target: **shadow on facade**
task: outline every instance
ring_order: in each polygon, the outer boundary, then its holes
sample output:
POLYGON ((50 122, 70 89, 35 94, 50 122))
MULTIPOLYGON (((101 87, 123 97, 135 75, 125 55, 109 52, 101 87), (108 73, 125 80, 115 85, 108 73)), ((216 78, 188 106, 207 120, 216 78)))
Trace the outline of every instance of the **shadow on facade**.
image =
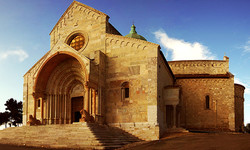
POLYGON ((131 143, 138 142, 143 141, 133 135, 123 130, 116 127, 112 127, 105 125, 101 125, 94 123, 87 123, 87 125, 93 134, 100 143, 107 149, 113 149, 118 148, 131 143))

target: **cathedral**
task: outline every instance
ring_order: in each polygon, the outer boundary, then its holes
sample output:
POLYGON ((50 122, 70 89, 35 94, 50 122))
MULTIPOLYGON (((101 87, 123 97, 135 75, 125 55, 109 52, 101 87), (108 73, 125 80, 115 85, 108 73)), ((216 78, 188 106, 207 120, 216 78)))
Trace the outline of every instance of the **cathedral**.
POLYGON ((226 55, 222 60, 201 60, 167 61, 163 54, 159 45, 148 41, 136 32, 136 26, 132 25, 130 33, 123 37, 119 32, 109 21, 109 16, 102 12, 74 0, 50 32, 50 50, 24 75, 23 94, 23 125, 69 124, 86 122, 106 125, 119 128, 143 140, 157 140, 166 132, 183 130, 226 131, 240 131, 244 121, 244 86, 234 83, 234 75, 229 72, 229 59, 226 55))

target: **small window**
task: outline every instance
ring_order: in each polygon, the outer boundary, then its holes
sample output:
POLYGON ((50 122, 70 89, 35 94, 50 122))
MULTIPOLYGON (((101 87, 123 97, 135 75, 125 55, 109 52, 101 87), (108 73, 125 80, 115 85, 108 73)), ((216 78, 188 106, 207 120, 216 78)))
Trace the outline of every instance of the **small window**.
POLYGON ((40 100, 37 101, 37 106, 40 107, 40 100))
POLYGON ((206 109, 210 109, 210 99, 209 95, 206 95, 205 100, 206 98, 206 109))
POLYGON ((129 88, 125 88, 125 98, 129 98, 129 88))
POLYGON ((76 34, 72 36, 69 41, 68 44, 69 45, 76 50, 80 50, 84 45, 84 37, 80 34, 76 34))
POLYGON ((122 100, 128 99, 129 97, 129 83, 128 82, 124 82, 121 86, 121 96, 122 100))

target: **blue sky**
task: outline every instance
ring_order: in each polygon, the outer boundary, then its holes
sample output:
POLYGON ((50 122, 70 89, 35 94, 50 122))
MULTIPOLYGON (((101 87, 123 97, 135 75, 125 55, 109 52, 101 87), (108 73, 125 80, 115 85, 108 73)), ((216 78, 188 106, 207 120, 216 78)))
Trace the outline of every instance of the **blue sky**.
MULTIPOLYGON (((110 16, 110 22, 123 35, 128 34, 134 21, 138 33, 144 36, 148 41, 160 44, 167 60, 188 59, 222 59, 225 53, 230 59, 230 72, 235 75, 235 82, 244 84, 246 88, 245 95, 245 122, 250 122, 250 27, 250 1, 246 0, 154 0, 128 0, 124 1, 118 0, 78 0, 81 2, 105 13, 110 16)), ((22 100, 23 75, 50 49, 49 33, 67 8, 73 0, 0 0, 0 111, 4 111, 4 105, 5 101, 12 97, 18 100, 22 100)))

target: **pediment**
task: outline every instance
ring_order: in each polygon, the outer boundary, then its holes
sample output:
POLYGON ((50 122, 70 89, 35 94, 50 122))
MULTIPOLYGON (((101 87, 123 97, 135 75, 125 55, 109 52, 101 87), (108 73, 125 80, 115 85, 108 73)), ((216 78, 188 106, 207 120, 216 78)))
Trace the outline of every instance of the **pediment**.
POLYGON ((73 1, 71 4, 64 13, 53 28, 49 35, 58 27, 62 28, 62 27, 67 25, 67 22, 71 21, 75 21, 74 25, 76 25, 76 27, 79 21, 80 20, 74 20, 74 13, 75 11, 79 11, 82 15, 88 15, 89 18, 93 18, 97 20, 100 19, 101 16, 108 17, 109 19, 109 16, 102 12, 86 5, 76 1, 73 1))

